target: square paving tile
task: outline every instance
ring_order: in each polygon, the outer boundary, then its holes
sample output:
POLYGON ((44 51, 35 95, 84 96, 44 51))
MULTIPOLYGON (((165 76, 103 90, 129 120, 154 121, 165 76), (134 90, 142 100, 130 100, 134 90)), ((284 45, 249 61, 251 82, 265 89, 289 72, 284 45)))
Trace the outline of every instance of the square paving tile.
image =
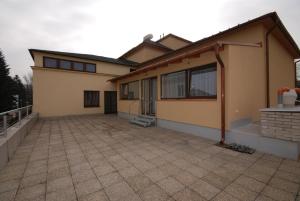
POLYGON ((185 186, 173 178, 171 177, 167 177, 169 178, 166 178, 158 182, 157 184, 163 189, 170 195, 172 195, 179 191, 184 189, 185 186))
POLYGON ((204 181, 200 180, 197 181, 197 182, 191 185, 190 184, 190 188, 197 192, 198 193, 203 197, 208 200, 212 199, 214 196, 220 192, 220 189, 219 189, 208 183, 204 181))
POLYGON ((134 192, 129 186, 126 182, 122 182, 110 186, 106 188, 105 187, 105 192, 106 192, 108 196, 111 201, 118 201, 130 196, 133 196, 134 194, 134 192))
POLYGON ((97 192, 103 188, 99 181, 96 179, 90 179, 92 180, 88 180, 75 185, 75 187, 76 193, 79 198, 80 199, 85 196, 91 193, 97 192))
POLYGON ((173 194, 173 198, 177 201, 206 201, 206 199, 202 198, 199 194, 192 190, 188 188, 186 188, 178 192, 174 195, 173 194))

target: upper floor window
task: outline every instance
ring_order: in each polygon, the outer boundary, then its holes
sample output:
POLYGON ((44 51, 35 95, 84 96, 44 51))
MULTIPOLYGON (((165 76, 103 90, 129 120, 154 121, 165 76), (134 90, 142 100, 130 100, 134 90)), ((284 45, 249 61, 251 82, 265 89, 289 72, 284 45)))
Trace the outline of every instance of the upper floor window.
POLYGON ((135 81, 133 82, 122 84, 121 83, 120 92, 120 97, 121 99, 134 100, 139 99, 139 81, 135 81))
POLYGON ((60 63, 59 67, 65 69, 71 69, 72 68, 72 64, 71 61, 61 60, 60 59, 60 63))
POLYGON ((53 58, 44 58, 44 66, 46 67, 53 68, 57 68, 58 66, 58 60, 53 58))
POLYGON ((70 70, 83 71, 87 72, 96 73, 96 64, 81 62, 68 60, 55 58, 45 57, 43 57, 44 65, 44 67, 53 68, 58 68, 66 70, 70 70))
POLYGON ((86 71, 89 72, 96 72, 96 65, 94 64, 86 64, 86 71))
POLYGON ((73 68, 74 70, 83 71, 84 69, 84 64, 80 62, 73 62, 73 68))

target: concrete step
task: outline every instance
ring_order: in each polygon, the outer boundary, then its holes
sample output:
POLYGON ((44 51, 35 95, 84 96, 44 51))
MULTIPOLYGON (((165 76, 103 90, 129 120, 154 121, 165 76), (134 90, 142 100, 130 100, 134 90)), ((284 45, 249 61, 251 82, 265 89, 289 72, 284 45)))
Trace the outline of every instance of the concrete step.
POLYGON ((149 122, 139 120, 134 118, 135 119, 132 119, 129 121, 130 123, 145 127, 148 127, 152 124, 148 121, 149 122))

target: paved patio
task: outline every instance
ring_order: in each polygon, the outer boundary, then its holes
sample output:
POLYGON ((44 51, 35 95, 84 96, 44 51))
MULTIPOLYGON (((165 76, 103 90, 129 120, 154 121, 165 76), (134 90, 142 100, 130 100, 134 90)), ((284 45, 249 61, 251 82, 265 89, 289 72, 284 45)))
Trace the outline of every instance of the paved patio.
POLYGON ((299 192, 300 176, 300 162, 288 160, 256 152, 254 155, 243 154, 215 146, 215 142, 190 135, 159 128, 143 128, 130 124, 125 120, 119 119, 115 116, 94 115, 90 116, 73 117, 44 120, 39 120, 25 140, 19 147, 14 157, 0 173, 0 200, 35 201, 43 200, 52 201, 56 200, 67 201, 80 200, 119 201, 175 201, 192 201, 213 200, 217 201, 284 200, 291 201, 300 199, 296 197, 299 192))

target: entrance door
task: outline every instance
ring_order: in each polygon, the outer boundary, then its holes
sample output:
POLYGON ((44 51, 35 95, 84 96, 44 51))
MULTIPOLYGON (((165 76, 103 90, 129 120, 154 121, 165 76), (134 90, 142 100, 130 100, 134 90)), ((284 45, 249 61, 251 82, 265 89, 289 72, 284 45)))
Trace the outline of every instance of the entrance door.
POLYGON ((142 114, 147 115, 155 115, 156 111, 157 90, 157 79, 155 78, 148 78, 150 79, 146 79, 142 80, 142 102, 141 107, 142 114))
POLYGON ((117 113, 117 92, 115 91, 104 91, 104 95, 105 103, 104 113, 107 114, 117 113))

